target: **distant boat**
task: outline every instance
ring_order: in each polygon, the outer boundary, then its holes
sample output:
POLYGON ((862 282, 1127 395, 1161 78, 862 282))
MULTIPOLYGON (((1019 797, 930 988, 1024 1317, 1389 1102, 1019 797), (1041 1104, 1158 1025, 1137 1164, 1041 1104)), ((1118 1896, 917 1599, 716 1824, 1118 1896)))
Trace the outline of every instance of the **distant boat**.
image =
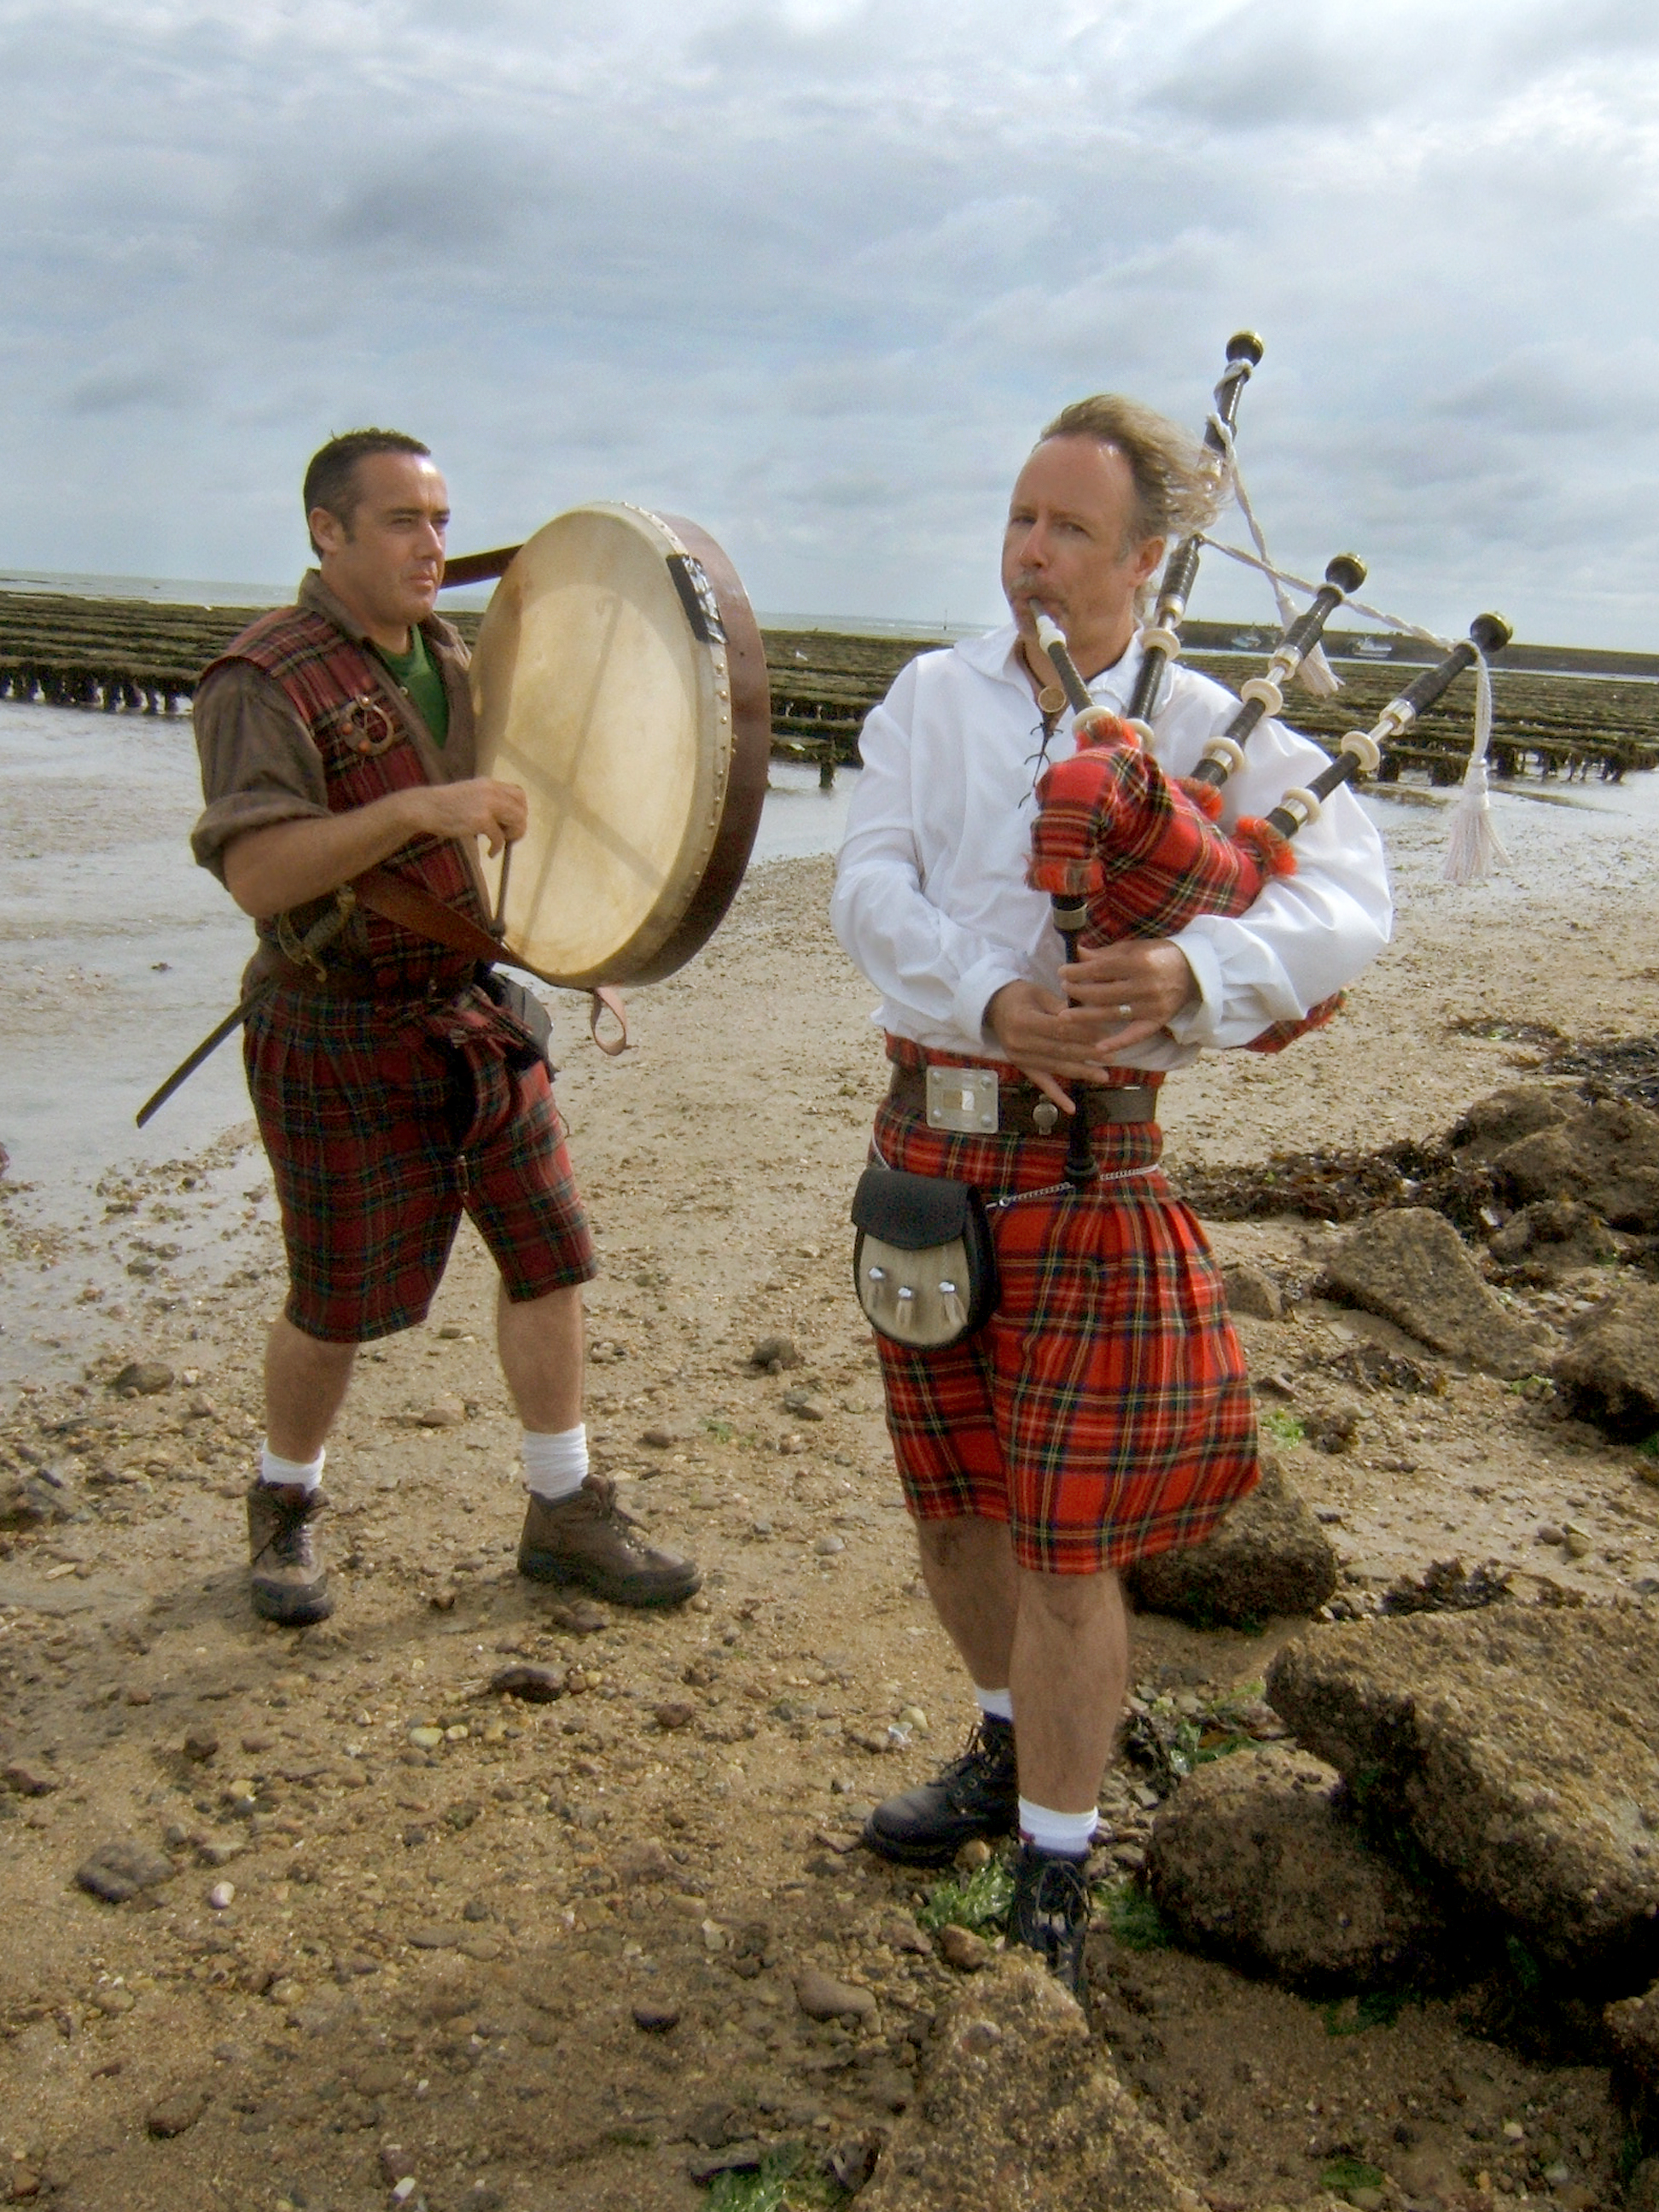
POLYGON ((1242 631, 1232 635, 1229 642, 1236 649, 1245 651, 1256 651, 1263 649, 1265 641, 1258 634, 1252 631, 1242 631))
POLYGON ((1352 649, 1355 654, 1360 657, 1372 659, 1392 658, 1393 645, 1391 641, 1371 636, 1361 636, 1355 641, 1352 649))

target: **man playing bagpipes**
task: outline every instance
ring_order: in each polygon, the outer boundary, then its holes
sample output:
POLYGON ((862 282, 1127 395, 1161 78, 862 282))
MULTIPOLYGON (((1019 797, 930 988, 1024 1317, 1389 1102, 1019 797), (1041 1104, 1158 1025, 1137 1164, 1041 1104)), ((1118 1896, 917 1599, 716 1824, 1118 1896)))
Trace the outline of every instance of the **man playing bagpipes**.
POLYGON ((1296 842, 1294 872, 1274 873, 1271 842, 1237 832, 1326 763, 1318 748, 1269 720, 1255 729, 1215 823, 1177 787, 1239 708, 1224 688, 1176 663, 1152 714, 1145 757, 1116 720, 1101 719, 1099 761, 1077 753, 1064 695, 1036 636, 1039 616, 1056 624, 1094 701, 1121 717, 1142 662, 1136 619, 1170 538, 1204 527, 1217 500, 1216 473, 1173 424, 1110 395, 1071 406, 1047 428, 1016 482, 1003 542, 1002 584, 1014 620, 988 636, 912 661, 867 721, 831 914, 840 943, 878 990, 892 1074, 860 1195, 860 1298, 877 1323, 890 1429, 929 1594, 971 1680, 981 1717, 966 1753, 929 1784, 878 1805, 865 1831, 869 1847, 902 1863, 944 1863, 968 1840, 1020 1831, 1012 1929, 1079 1992, 1097 1796, 1129 1678, 1121 1568, 1202 1538, 1257 1480, 1256 1433, 1245 1368, 1206 1241, 1158 1169, 1158 1087, 1200 1052, 1292 1033, 1361 971, 1389 940, 1392 908, 1381 842, 1350 790, 1338 789, 1296 842), (994 1310, 951 1342, 926 1317, 972 1303, 957 1279, 975 1237, 965 1224, 945 1278, 915 1286, 903 1274, 907 1206, 969 1185, 994 1247, 994 1310), (1144 832, 1154 871, 1186 837, 1196 898, 1172 896, 1169 870, 1138 882, 1090 842, 1121 801, 1144 832), (1066 963, 1048 892, 1096 892, 1076 961, 1066 963), (1082 1177, 1066 1176, 1071 1116, 1088 1113, 1082 1177), (1032 854, 1040 786, 1053 766, 1050 818, 1032 854))

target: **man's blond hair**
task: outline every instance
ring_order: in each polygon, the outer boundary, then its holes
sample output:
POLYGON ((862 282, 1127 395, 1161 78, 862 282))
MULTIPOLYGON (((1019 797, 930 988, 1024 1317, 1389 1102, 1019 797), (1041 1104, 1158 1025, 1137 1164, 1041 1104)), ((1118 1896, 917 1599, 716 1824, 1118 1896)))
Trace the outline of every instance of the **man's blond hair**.
POLYGON ((1175 541, 1210 526, 1220 504, 1222 483, 1217 458, 1168 419, 1137 402, 1117 394, 1102 393, 1071 404, 1043 428, 1040 442, 1060 437, 1088 437, 1121 450, 1132 471, 1137 504, 1129 528, 1130 546, 1156 537, 1175 541))

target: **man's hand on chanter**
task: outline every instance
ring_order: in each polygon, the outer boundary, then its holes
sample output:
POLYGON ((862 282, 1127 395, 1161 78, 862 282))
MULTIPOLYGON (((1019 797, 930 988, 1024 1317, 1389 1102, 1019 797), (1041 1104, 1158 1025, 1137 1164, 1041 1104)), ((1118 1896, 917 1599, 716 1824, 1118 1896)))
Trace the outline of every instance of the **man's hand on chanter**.
POLYGON ((1182 953, 1169 940, 1132 940, 1089 951, 1060 971, 1075 1004, 1023 980, 1005 986, 993 996, 984 1018, 1006 1057, 1018 1066, 1043 1093, 1068 1113, 1075 1109, 1061 1081, 1097 1081, 1113 1058, 1155 1035, 1197 996, 1197 986, 1182 953))

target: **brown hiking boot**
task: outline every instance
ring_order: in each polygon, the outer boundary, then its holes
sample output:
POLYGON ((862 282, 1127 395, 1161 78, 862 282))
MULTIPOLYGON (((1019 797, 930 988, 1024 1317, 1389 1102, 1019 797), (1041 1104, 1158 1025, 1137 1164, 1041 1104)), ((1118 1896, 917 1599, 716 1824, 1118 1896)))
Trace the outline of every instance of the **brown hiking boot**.
POLYGON ((271 1486, 256 1480, 246 1492, 251 1575, 250 1590, 253 1608, 261 1618, 287 1626, 303 1626, 326 1620, 333 1611, 325 1571, 316 1550, 312 1524, 330 1502, 320 1490, 307 1491, 298 1486, 271 1486))
POLYGON ((616 1504, 615 1485, 608 1477, 590 1473, 579 1492, 555 1503, 532 1493, 518 1551, 518 1571, 530 1578, 561 1584, 577 1583, 615 1604, 645 1607, 678 1603, 692 1595, 702 1585, 702 1571, 694 1563, 650 1547, 629 1532, 641 1525, 616 1504))

